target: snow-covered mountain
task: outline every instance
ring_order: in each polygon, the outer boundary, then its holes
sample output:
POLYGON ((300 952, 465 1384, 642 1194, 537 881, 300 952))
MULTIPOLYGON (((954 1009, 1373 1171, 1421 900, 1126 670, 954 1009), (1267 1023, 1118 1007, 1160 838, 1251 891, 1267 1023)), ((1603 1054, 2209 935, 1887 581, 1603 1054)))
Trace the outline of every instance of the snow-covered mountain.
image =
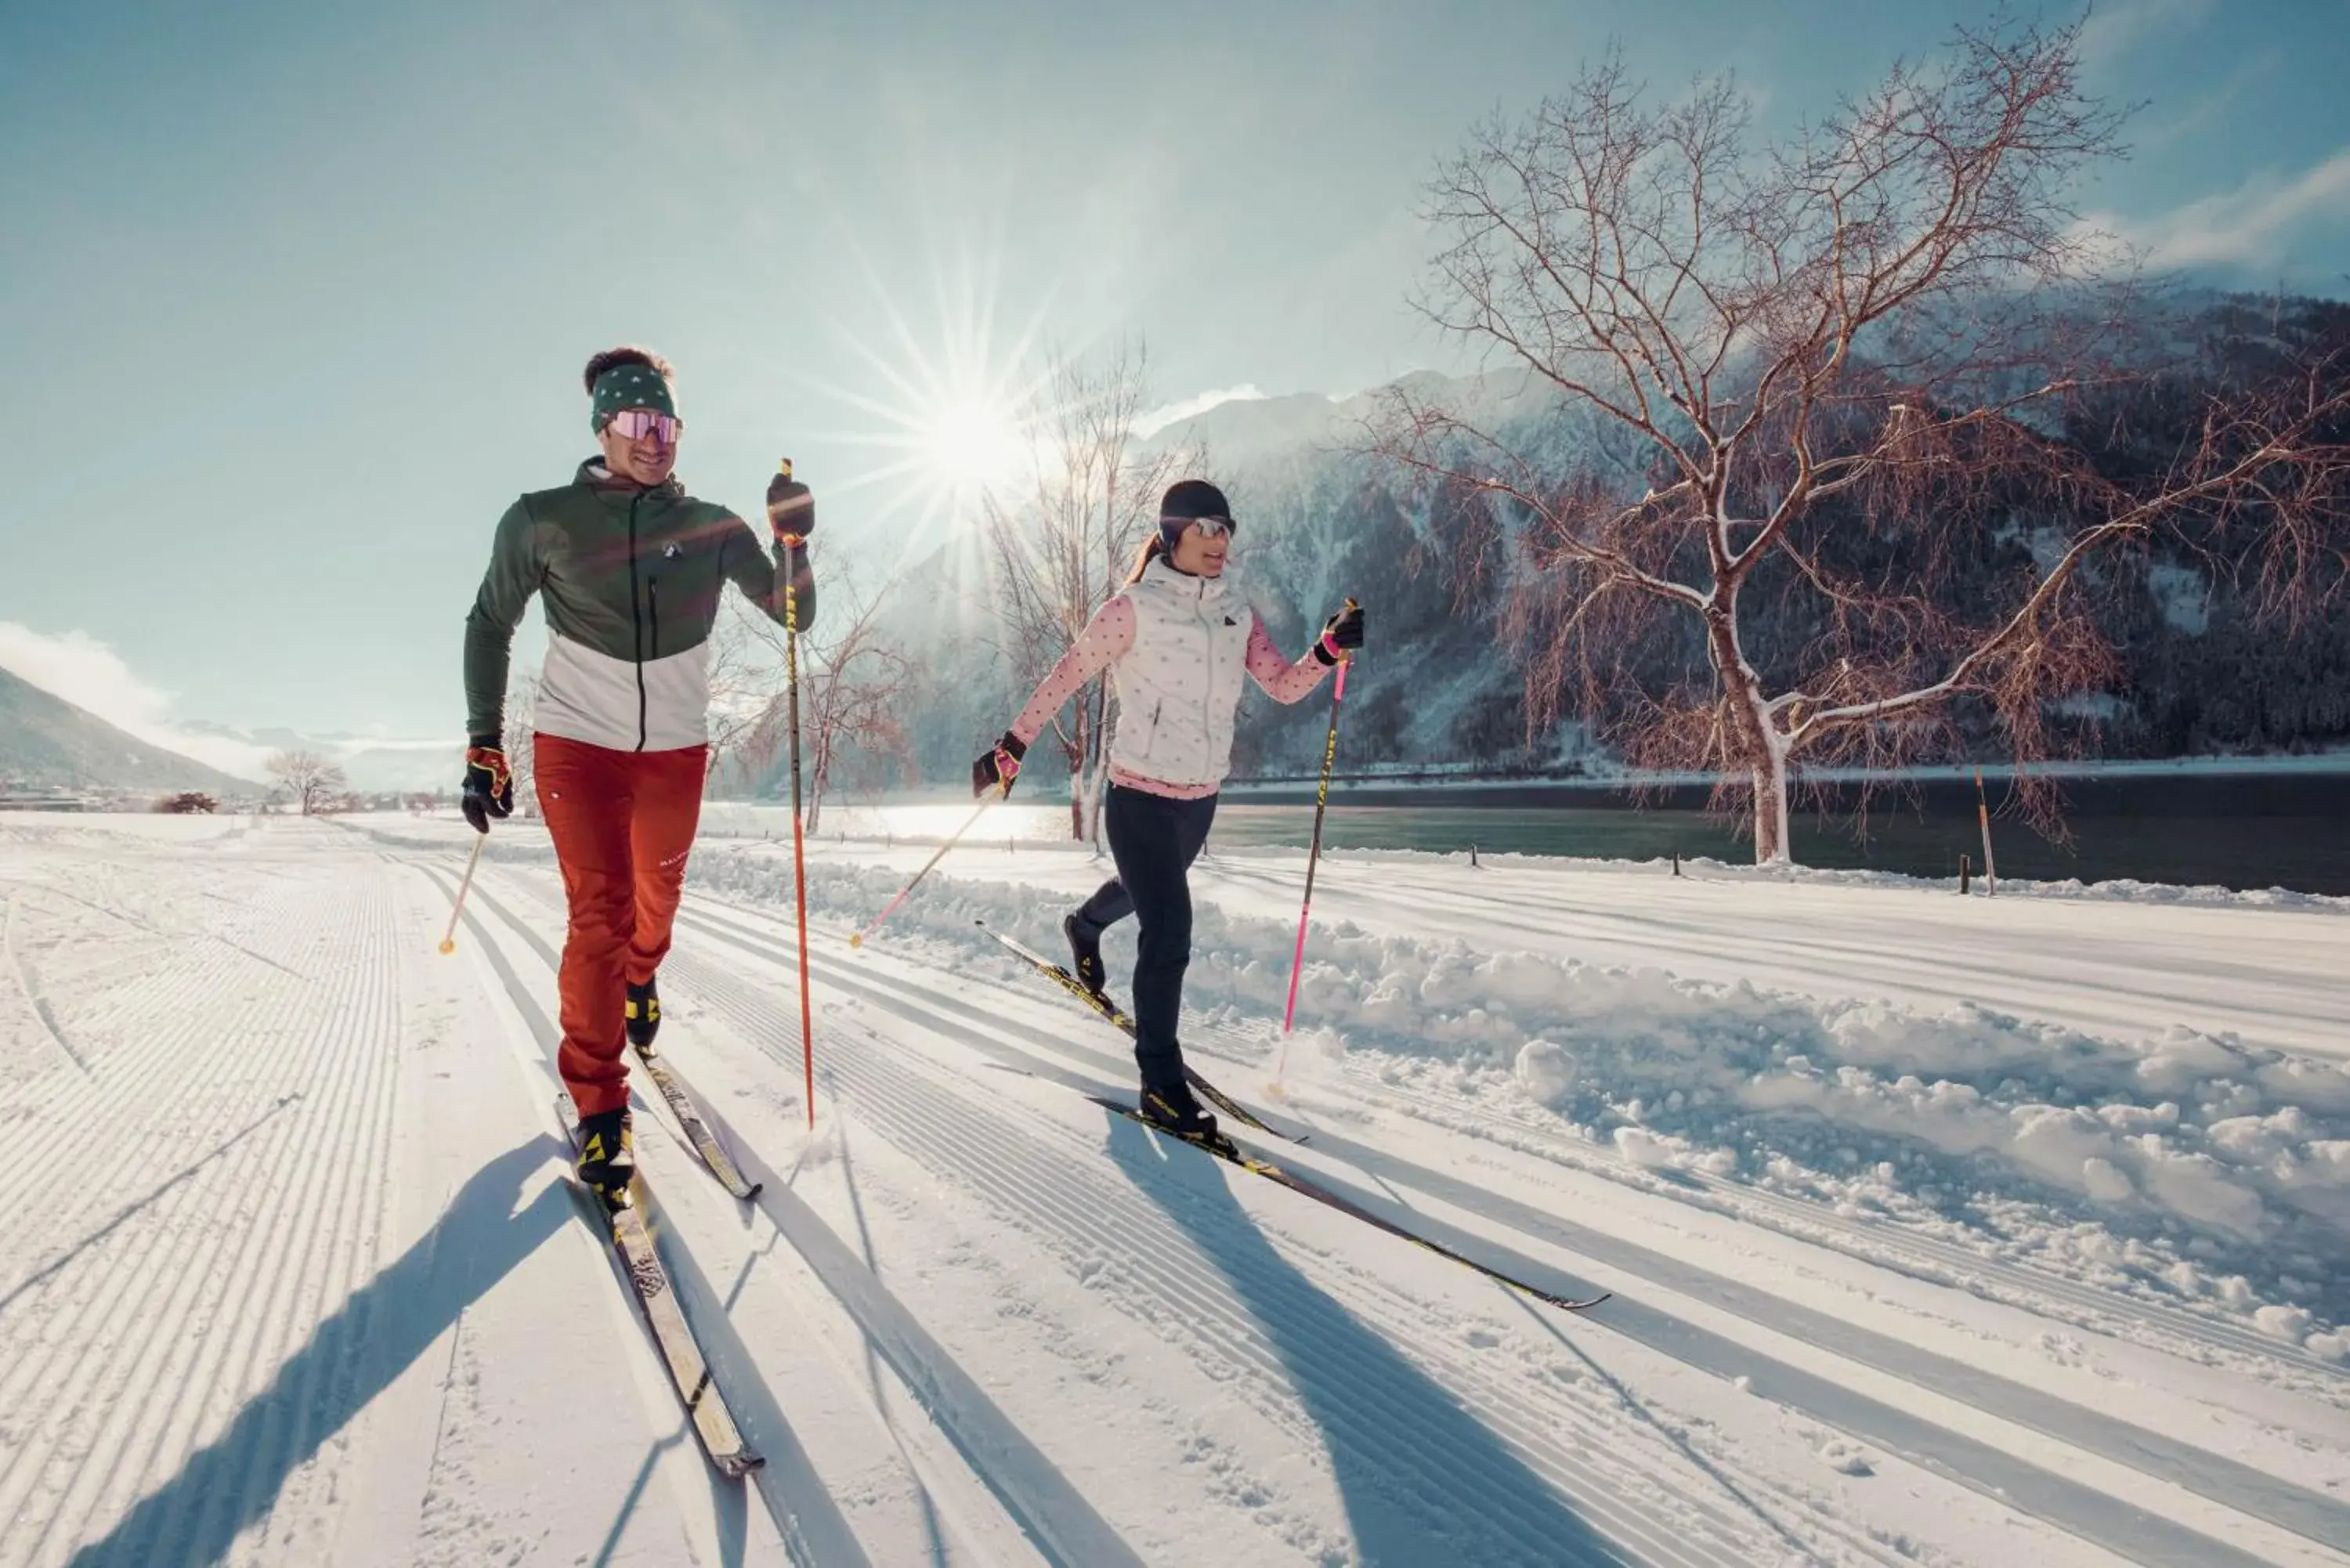
POLYGON ((0 785, 110 792, 119 790, 198 791, 230 796, 259 794, 263 786, 144 741, 4 669, 0 669, 0 785))

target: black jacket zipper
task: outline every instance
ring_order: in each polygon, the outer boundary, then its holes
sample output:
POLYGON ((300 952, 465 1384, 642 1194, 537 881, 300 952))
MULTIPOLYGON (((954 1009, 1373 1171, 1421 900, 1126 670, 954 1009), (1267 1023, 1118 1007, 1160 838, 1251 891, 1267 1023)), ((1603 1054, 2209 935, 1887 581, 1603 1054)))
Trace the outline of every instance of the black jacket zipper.
POLYGON ((629 501, 628 519, 629 543, 629 564, 631 589, 632 638, 639 703, 639 738, 634 750, 643 752, 647 741, 647 696, 643 671, 644 651, 644 626, 639 612, 637 508, 642 497, 642 492, 629 501))

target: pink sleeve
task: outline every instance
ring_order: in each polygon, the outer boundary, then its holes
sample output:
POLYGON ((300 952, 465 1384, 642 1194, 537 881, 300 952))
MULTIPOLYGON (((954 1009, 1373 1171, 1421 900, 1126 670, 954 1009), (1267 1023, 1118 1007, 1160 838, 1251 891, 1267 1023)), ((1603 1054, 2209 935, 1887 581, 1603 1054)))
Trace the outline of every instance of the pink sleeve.
POLYGON ((1293 663, 1284 656, 1274 642, 1260 615, 1254 618, 1246 652, 1246 668, 1263 690, 1276 701, 1285 704, 1295 703, 1312 692, 1330 669, 1314 657, 1311 651, 1293 663))
POLYGON ((1136 627, 1132 602, 1122 594, 1108 599, 1044 680, 1010 728, 1024 745, 1032 743, 1062 706, 1090 680, 1132 648, 1136 627))

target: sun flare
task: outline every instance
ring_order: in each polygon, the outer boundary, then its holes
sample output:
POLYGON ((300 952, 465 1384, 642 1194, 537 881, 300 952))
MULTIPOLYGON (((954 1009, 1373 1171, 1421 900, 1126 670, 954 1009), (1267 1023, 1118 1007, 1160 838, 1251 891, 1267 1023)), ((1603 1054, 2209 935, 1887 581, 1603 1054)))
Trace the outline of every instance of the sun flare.
POLYGON ((1024 471, 1030 439, 1019 410, 980 389, 956 396, 925 411, 920 437, 922 460, 931 483, 998 493, 1017 483, 1024 471))
POLYGON ((834 432, 829 438, 869 452, 872 462, 834 492, 865 492, 879 514, 911 520, 900 535, 909 557, 958 536, 975 537, 992 504, 1011 505, 1034 477, 1045 396, 1037 348, 1041 317, 1014 334, 998 332, 995 269, 980 264, 933 279, 934 317, 918 325, 875 285, 879 307, 870 318, 873 336, 844 334, 845 345, 869 373, 863 386, 827 386, 822 389, 858 417, 858 428, 834 432))

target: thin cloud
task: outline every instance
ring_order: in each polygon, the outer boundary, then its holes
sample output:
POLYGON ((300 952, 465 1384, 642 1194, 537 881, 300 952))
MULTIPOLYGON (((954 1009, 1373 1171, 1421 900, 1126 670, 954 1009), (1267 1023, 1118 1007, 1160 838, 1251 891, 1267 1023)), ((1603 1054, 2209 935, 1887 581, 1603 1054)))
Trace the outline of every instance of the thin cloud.
POLYGON ((177 730, 169 720, 173 695, 140 679, 109 645, 78 629, 52 636, 15 622, 0 621, 0 668, 146 742, 238 776, 258 779, 266 753, 263 748, 224 737, 189 734, 177 730))
POLYGON ((2310 224, 2350 219, 2350 146, 2300 174, 2281 183, 2273 174, 2256 175, 2234 190, 2203 197, 2150 220, 2129 220, 2111 214, 2092 215, 2087 223, 2143 252, 2153 265, 2165 268, 2235 265, 2270 265, 2284 259, 2291 243, 2310 224))
POLYGON ((2097 5, 2081 29, 2079 53, 2085 62, 2093 66, 2107 65, 2148 38, 2164 32, 2191 30, 2209 18, 2214 9, 2213 0, 2118 0, 2097 5))

